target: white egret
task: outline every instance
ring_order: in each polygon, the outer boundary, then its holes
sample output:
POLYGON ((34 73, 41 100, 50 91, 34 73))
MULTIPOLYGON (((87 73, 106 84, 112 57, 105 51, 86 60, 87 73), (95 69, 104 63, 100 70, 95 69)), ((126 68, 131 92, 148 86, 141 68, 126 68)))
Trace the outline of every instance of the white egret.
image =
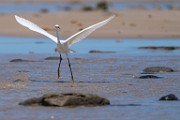
POLYGON ((68 55, 69 52, 74 52, 74 50, 71 50, 70 47, 73 44, 77 42, 78 42, 84 38, 85 38, 92 33, 92 32, 101 27, 107 23, 115 17, 113 16, 112 16, 107 19, 95 24, 88 27, 82 30, 71 36, 65 40, 60 40, 59 31, 60 28, 59 25, 55 25, 56 31, 56 37, 50 34, 35 24, 23 18, 16 15, 15 14, 15 18, 18 23, 28 28, 33 31, 37 32, 49 38, 54 41, 57 45, 57 51, 58 51, 60 56, 60 60, 58 68, 58 79, 60 76, 60 67, 62 59, 61 54, 62 53, 64 53, 66 55, 68 62, 71 75, 71 79, 74 83, 74 79, 71 67, 71 64, 68 55))

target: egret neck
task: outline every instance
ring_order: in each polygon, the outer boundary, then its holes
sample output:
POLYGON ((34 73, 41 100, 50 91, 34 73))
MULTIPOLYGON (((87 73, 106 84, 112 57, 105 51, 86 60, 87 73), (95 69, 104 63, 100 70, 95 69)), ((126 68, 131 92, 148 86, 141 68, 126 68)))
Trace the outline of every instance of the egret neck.
POLYGON ((61 42, 60 41, 59 31, 60 29, 59 25, 55 25, 56 30, 57 42, 58 40, 57 47, 57 51, 60 53, 65 52, 65 50, 61 42))
POLYGON ((59 32, 60 28, 59 25, 55 25, 56 31, 56 33, 58 44, 62 44, 60 42, 59 32))

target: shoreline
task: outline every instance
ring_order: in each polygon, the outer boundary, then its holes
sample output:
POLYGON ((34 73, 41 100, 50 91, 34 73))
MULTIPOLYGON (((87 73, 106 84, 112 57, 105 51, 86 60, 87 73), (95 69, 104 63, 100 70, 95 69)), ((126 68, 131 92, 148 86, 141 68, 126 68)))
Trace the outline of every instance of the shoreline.
MULTIPOLYGON (((11 3, 9 2, 20 3, 31 2, 31 3, 35 2, 38 3, 36 2, 41 3, 76 3, 91 2, 100 2, 103 0, 40 0, 36 1, 32 0, 25 0, 27 1, 21 0, 1 0, 0 2, 3 3, 11 3)), ((164 2, 168 2, 172 3, 172 0, 155 0, 157 1, 151 0, 104 0, 107 2, 127 2, 125 3, 132 2, 150 2, 154 3, 155 1, 155 3, 164 2)))
MULTIPOLYGON (((111 12, 95 11, 88 12, 80 11, 57 12, 45 13, 18 13, 17 15, 25 18, 35 23, 50 33, 54 35, 55 33, 54 25, 59 24, 61 28, 61 36, 66 38, 83 29, 91 25, 101 21, 115 14, 117 16, 113 20, 101 28, 92 33, 89 37, 98 38, 180 38, 180 12, 177 10, 169 10, 165 11, 159 10, 127 10, 123 11, 115 11, 111 12)), ((30 30, 20 25, 15 21, 14 14, 0 14, 1 17, 0 22, 0 26, 4 29, 0 29, 0 36, 13 36, 34 37, 44 37, 44 36, 30 30)))

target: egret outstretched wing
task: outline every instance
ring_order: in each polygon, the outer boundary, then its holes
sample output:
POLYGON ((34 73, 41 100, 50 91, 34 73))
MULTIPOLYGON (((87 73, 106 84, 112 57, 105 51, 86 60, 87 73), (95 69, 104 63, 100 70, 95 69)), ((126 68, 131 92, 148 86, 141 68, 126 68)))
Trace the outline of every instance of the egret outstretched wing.
POLYGON ((15 14, 15 18, 18 23, 28 28, 33 31, 37 32, 44 35, 45 36, 51 39, 56 43, 58 43, 57 38, 54 36, 50 34, 41 28, 37 25, 27 20, 16 15, 15 14))
POLYGON ((73 44, 77 42, 78 42, 84 38, 85 38, 92 33, 92 32, 101 27, 107 23, 115 17, 116 16, 112 16, 107 19, 95 24, 88 27, 73 35, 68 38, 64 41, 63 40, 64 44, 65 44, 69 47, 73 44))

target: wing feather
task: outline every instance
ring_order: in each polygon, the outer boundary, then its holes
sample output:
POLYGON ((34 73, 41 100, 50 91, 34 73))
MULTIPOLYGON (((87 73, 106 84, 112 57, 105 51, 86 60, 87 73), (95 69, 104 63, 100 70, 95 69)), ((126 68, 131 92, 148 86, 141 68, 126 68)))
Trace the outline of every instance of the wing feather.
POLYGON ((78 42, 84 38, 85 38, 92 33, 92 32, 106 24, 116 16, 112 16, 107 19, 95 24, 88 27, 75 34, 71 36, 67 39, 64 41, 64 45, 65 44, 69 47, 73 44, 77 42, 78 42))
POLYGON ((18 23, 28 28, 33 31, 37 32, 49 38, 55 42, 56 43, 58 43, 57 38, 54 36, 50 34, 35 24, 23 18, 16 15, 15 14, 15 18, 18 23))

